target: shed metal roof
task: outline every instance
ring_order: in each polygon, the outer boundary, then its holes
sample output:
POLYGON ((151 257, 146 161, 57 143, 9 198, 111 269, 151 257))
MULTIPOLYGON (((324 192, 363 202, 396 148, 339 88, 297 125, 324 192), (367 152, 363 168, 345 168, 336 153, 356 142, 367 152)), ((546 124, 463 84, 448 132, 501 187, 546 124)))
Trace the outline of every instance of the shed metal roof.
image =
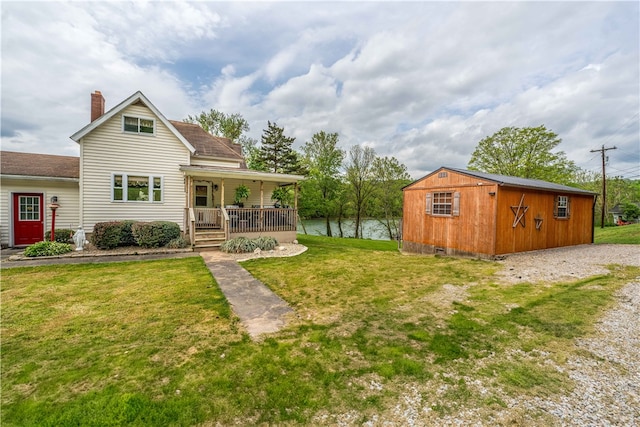
POLYGON ((477 178, 484 179, 496 182, 500 185, 503 185, 513 187, 520 187, 537 189, 551 191, 571 193, 596 195, 597 193, 591 191, 541 180, 516 177, 482 172, 455 168, 444 167, 440 169, 446 169, 477 178))

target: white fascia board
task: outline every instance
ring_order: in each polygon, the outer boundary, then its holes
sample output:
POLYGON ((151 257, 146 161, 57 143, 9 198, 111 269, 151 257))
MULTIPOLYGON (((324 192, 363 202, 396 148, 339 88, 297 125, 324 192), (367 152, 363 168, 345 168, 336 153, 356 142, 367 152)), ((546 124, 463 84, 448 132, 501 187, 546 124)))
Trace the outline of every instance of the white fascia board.
POLYGON ((90 123, 80 130, 72 135, 70 138, 76 142, 79 143, 82 138, 129 106, 139 101, 143 102, 158 118, 186 147, 192 154, 195 153, 195 149, 177 130, 166 118, 148 99, 141 91, 138 91, 120 103, 97 119, 90 123))
POLYGON ((211 167, 207 168, 188 166, 181 166, 179 169, 189 176, 211 176, 225 178, 247 179, 267 181, 271 182, 296 183, 305 179, 303 175, 283 174, 272 173, 242 169, 244 170, 240 170, 220 169, 211 167))

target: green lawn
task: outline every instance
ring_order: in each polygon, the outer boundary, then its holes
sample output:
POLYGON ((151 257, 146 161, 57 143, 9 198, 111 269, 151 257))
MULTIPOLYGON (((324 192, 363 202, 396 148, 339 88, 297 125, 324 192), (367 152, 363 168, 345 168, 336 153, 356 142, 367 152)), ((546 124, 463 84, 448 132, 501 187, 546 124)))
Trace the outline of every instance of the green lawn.
POLYGON ((640 224, 631 224, 633 225, 616 226, 601 228, 595 228, 594 242, 597 244, 609 243, 614 244, 640 244, 640 224))
MULTIPOLYGON (((346 416, 355 425, 374 419, 394 420, 394 410, 408 393, 418 395, 434 419, 471 407, 488 418, 494 410, 504 408, 506 398, 525 395, 548 396, 571 389, 570 381, 544 360, 561 364, 576 351, 572 339, 588 334, 598 316, 611 304, 613 291, 640 274, 640 268, 616 269, 611 275, 552 285, 501 285, 492 275, 500 265, 487 261, 425 256, 410 256, 397 253, 396 243, 300 236, 309 251, 297 257, 252 260, 242 264, 292 305, 297 313, 284 330, 260 342, 250 341, 200 258, 124 263, 2 269, 1 316, 2 348, 1 397, 3 426, 205 425, 336 424, 346 416)), ((540 425, 546 424, 545 414, 529 414, 540 425)))

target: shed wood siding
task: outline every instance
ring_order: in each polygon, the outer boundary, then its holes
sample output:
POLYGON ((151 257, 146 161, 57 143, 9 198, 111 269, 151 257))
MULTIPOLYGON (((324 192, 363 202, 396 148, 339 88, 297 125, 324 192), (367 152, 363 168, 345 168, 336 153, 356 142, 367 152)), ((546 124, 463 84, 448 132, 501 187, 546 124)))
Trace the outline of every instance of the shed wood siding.
POLYGON ((480 253, 490 253, 494 246, 494 214, 496 197, 488 194, 496 191, 496 185, 490 182, 482 181, 464 175, 448 172, 446 177, 439 178, 437 174, 433 174, 418 181, 406 188, 404 192, 403 219, 403 241, 416 244, 420 246, 426 246, 419 252, 431 252, 437 248, 456 248, 457 252, 480 253), (430 194, 436 192, 444 192, 459 193, 459 215, 443 216, 437 216, 426 212, 426 204, 430 194))
POLYGON ((17 179, 11 179, 3 178, 0 187, 0 233, 2 246, 13 245, 10 227, 12 211, 12 193, 44 193, 45 216, 44 229, 45 232, 51 229, 51 211, 47 207, 52 196, 58 196, 58 202, 60 206, 56 212, 56 228, 67 228, 76 229, 79 224, 79 207, 78 182, 61 182, 49 180, 17 179))
POLYGON ((118 114, 83 138, 82 143, 82 155, 81 174, 83 182, 82 195, 83 206, 82 221, 86 231, 91 232, 95 223, 113 220, 132 220, 147 221, 162 220, 175 222, 182 226, 185 201, 184 190, 184 178, 179 169, 180 164, 189 164, 190 154, 183 144, 158 120, 155 121, 156 131, 155 136, 130 134, 122 132, 122 115, 142 117, 154 117, 153 112, 143 105, 138 104, 127 107, 122 114, 118 114), (163 203, 135 202, 111 202, 111 187, 112 173, 118 173, 163 176, 163 203))
POLYGON ((443 168, 411 184, 404 189, 403 223, 403 250, 408 252, 433 253, 441 249, 448 254, 465 254, 488 257, 510 253, 592 243, 594 194, 579 193, 503 185, 496 181, 468 175, 443 168), (438 192, 459 193, 460 216, 438 216, 427 212, 426 204, 430 194, 438 192), (554 218, 554 202, 557 195, 565 195, 570 197, 570 216, 567 220, 554 218), (522 200, 522 208, 529 207, 524 214, 524 228, 520 222, 514 223, 516 217, 514 213, 522 200), (540 229, 536 228, 536 218, 542 219, 540 229))
POLYGON ((555 219, 553 213, 556 193, 529 189, 525 190, 516 188, 501 188, 500 195, 500 203, 498 211, 498 221, 496 255, 519 252, 591 243, 593 223, 593 195, 563 194, 569 196, 571 203, 570 219, 555 219), (525 228, 518 224, 513 228, 514 214, 510 206, 518 206, 524 193, 523 205, 529 207, 525 215, 525 228), (535 217, 543 219, 540 230, 535 229, 535 217))

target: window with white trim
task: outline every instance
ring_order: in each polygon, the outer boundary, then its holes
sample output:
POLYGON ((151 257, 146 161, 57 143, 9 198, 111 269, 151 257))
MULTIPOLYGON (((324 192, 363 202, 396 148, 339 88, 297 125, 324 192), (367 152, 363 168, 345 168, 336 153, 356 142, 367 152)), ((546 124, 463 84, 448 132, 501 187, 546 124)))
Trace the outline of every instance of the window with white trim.
POLYGON ((154 176, 127 174, 113 174, 112 179, 112 201, 121 202, 163 202, 163 176, 154 176))
POLYGON ((427 193, 426 198, 426 214, 437 216, 460 216, 460 192, 434 192, 432 193, 427 193))
POLYGON ((146 118, 131 116, 127 116, 123 115, 123 122, 122 120, 123 127, 123 131, 129 133, 143 134, 147 134, 151 135, 155 134, 155 119, 150 118, 146 118))
POLYGON ((554 217, 561 219, 566 219, 570 217, 570 200, 569 196, 561 196, 559 195, 555 197, 554 210, 554 217))

